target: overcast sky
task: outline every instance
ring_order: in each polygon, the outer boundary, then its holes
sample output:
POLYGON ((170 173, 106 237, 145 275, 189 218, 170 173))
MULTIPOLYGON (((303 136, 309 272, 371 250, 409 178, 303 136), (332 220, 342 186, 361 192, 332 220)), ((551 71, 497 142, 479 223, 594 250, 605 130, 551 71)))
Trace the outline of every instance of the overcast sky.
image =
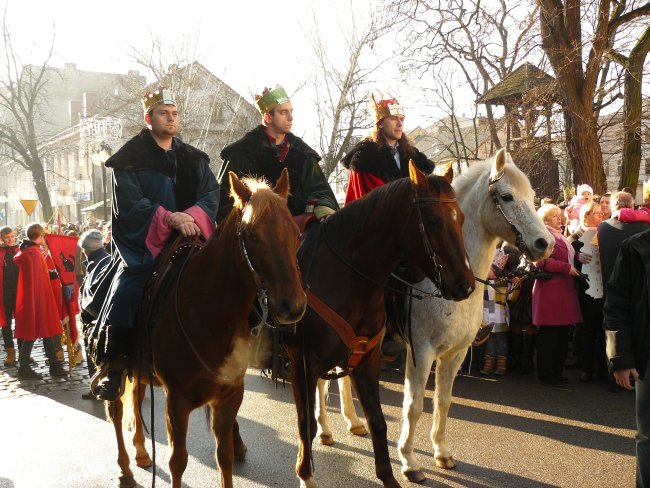
MULTIPOLYGON (((71 0, 46 2, 30 0, 0 0, 0 5, 8 4, 7 17, 14 43, 23 63, 39 63, 54 37, 55 55, 51 65, 61 66, 65 63, 76 63, 78 69, 86 70, 125 73, 132 68, 145 74, 143 68, 133 63, 131 57, 133 47, 143 50, 149 49, 153 38, 160 38, 170 51, 175 48, 185 52, 196 52, 196 58, 215 74, 248 99, 265 86, 283 85, 293 97, 295 115, 294 130, 297 134, 309 136, 315 124, 310 78, 314 76, 313 54, 306 35, 313 24, 313 11, 317 14, 319 27, 326 37, 328 48, 343 55, 341 29, 349 26, 350 0, 282 0, 271 2, 258 0, 218 1, 200 1, 196 0, 144 2, 117 0, 105 2, 71 0)), ((400 84, 396 67, 388 63, 376 76, 375 87, 395 89, 407 111, 407 128, 411 129, 420 124, 429 124, 439 115, 424 107, 416 91, 400 84)), ((372 0, 354 1, 356 19, 361 22, 372 0)), ((389 54, 393 48, 394 39, 387 39, 375 47, 376 55, 389 54)))

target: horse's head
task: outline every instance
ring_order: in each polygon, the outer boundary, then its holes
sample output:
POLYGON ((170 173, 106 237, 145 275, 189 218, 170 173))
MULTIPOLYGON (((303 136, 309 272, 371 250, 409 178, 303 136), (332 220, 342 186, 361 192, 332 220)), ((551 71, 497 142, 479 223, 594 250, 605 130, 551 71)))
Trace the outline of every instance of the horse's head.
POLYGON ((467 298, 475 288, 475 279, 464 244, 462 232, 462 225, 464 218, 451 185, 453 174, 450 167, 445 176, 426 176, 410 161, 410 179, 416 195, 411 201, 414 208, 404 226, 404 231, 400 237, 400 244, 410 262, 418 266, 438 287, 443 297, 447 299, 460 300, 467 298))
POLYGON ((545 258, 553 251, 554 239, 536 213, 533 204, 534 192, 526 175, 515 165, 510 156, 504 149, 500 149, 491 164, 486 195, 479 209, 483 225, 492 233, 514 245, 522 251, 530 260, 535 261, 545 258))
POLYGON ((297 251, 299 231, 287 207, 287 198, 289 191, 288 173, 285 168, 272 191, 265 183, 252 179, 240 180, 234 173, 230 172, 231 194, 235 202, 235 206, 241 210, 241 219, 238 232, 243 258, 251 270, 257 286, 268 290, 269 310, 277 324, 288 324, 298 322, 303 316, 306 306, 306 297, 301 286, 301 280, 297 262, 297 251))

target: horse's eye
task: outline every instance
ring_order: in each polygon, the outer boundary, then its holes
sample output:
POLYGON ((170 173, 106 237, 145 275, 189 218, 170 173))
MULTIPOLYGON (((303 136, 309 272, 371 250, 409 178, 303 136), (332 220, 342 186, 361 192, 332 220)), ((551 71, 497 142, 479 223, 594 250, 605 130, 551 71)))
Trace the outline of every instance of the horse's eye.
POLYGON ((515 199, 514 198, 512 194, 505 194, 501 196, 502 200, 506 202, 511 202, 515 199))
POLYGON ((250 231, 247 233, 247 237, 251 240, 250 241, 254 243, 258 243, 259 241, 258 237, 257 236, 254 232, 250 231))
POLYGON ((440 220, 436 217, 429 217, 428 220, 429 223, 434 226, 438 226, 440 224, 440 220))

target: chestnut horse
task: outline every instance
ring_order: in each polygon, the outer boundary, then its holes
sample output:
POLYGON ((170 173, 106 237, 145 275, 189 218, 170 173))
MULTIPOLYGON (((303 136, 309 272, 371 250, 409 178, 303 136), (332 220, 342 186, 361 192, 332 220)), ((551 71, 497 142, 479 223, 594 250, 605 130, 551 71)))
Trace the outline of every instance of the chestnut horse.
POLYGON ((370 429, 375 456, 376 474, 386 487, 400 487, 392 472, 387 441, 387 428, 379 399, 380 348, 369 345, 381 336, 384 326, 384 292, 390 274, 401 261, 408 261, 438 283, 443 297, 454 300, 464 300, 474 289, 474 276, 463 245, 462 230, 463 217, 450 184, 453 176, 450 170, 445 177, 426 176, 410 163, 410 177, 395 181, 374 190, 362 198, 348 205, 320 225, 309 228, 298 256, 304 283, 308 290, 309 307, 296 334, 285 334, 285 344, 291 363, 293 392, 297 410, 300 441, 296 472, 303 487, 316 487, 311 465, 312 443, 317 428, 314 407, 317 380, 338 366, 349 372, 353 380, 370 429), (360 347, 369 349, 351 372, 351 351, 334 329, 313 310, 313 295, 327 305, 331 311, 349 324, 356 335, 371 339, 360 347))
MULTIPOLYGON (((270 312, 275 322, 281 324, 295 323, 303 316, 306 304, 296 260, 299 231, 287 207, 288 175, 285 168, 273 191, 264 183, 250 179, 240 181, 234 173, 229 174, 235 206, 230 214, 203 247, 188 258, 180 276, 151 332, 153 372, 166 393, 166 423, 171 454, 169 464, 173 488, 180 488, 182 475, 188 463, 186 440, 189 413, 193 410, 207 404, 211 410, 212 428, 216 442, 216 459, 220 469, 222 488, 233 487, 232 473, 234 457, 243 458, 247 449, 240 437, 236 417, 244 395, 244 378, 249 356, 249 327, 247 319, 258 291, 266 289, 270 312)), ((139 410, 148 376, 134 371, 133 380, 122 398, 108 405, 109 414, 114 424, 119 450, 118 463, 121 469, 120 487, 135 486, 122 433, 123 410, 123 400, 132 400, 135 426, 134 442, 137 466, 147 467, 152 464, 145 447, 139 410)))

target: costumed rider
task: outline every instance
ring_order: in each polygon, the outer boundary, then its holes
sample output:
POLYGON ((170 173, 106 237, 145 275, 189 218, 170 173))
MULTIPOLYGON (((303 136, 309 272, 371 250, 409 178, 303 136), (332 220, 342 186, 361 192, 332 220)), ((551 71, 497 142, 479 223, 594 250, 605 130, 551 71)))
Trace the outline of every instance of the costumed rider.
POLYGON ((284 89, 279 85, 273 89, 265 88, 261 96, 256 96, 257 106, 262 116, 262 124, 246 134, 243 138, 225 147, 221 153, 223 164, 217 178, 221 187, 221 194, 217 222, 223 221, 233 207, 233 201, 230 195, 229 171, 233 171, 239 178, 249 176, 266 179, 272 184, 278 179, 283 169, 287 167, 291 192, 288 199, 288 207, 293 217, 312 210, 317 219, 322 220, 334 213, 339 208, 331 188, 319 164, 320 156, 301 139, 292 133, 293 109, 291 102, 284 89))
POLYGON ((219 199, 219 188, 209 165, 209 158, 205 153, 174 137, 178 128, 179 114, 171 90, 160 86, 155 91, 145 93, 142 103, 147 127, 129 141, 106 162, 106 167, 113 169, 112 238, 114 249, 110 266, 117 267, 110 290, 97 319, 98 333, 93 334, 97 341, 95 361, 101 367, 92 382, 94 394, 100 399, 113 401, 123 393, 125 379, 130 365, 133 332, 136 324, 136 315, 145 285, 153 271, 155 258, 177 232, 189 237, 201 234, 206 238, 213 234, 219 199))
MULTIPOLYGON (((350 170, 345 202, 346 205, 362 197, 373 189, 398 179, 409 176, 409 160, 413 160, 414 164, 423 172, 428 175, 434 171, 434 163, 415 147, 404 132, 404 111, 394 94, 389 91, 383 92, 376 89, 370 97, 375 116, 374 128, 371 134, 353 147, 342 160, 344 167, 350 170)), ((381 345, 385 360, 392 361, 404 350, 404 345, 395 334, 394 327, 404 327, 404 302, 398 294, 386 292, 386 308, 389 321, 389 332, 381 345)), ((419 281, 425 277, 420 272, 401 267, 396 273, 411 282, 419 281)), ((388 284, 390 288, 407 289, 392 277, 388 284)))

